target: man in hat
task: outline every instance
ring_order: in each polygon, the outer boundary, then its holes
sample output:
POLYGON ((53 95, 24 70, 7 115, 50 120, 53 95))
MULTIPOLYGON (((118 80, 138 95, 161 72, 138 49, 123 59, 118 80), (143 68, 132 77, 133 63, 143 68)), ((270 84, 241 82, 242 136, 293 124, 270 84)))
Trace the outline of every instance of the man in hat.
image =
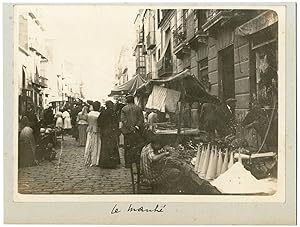
POLYGON ((144 124, 144 118, 143 113, 141 108, 135 104, 134 103, 134 98, 131 94, 126 97, 126 101, 127 105, 122 108, 121 113, 121 130, 124 136, 125 154, 125 167, 129 169, 132 163, 132 156, 131 152, 133 147, 134 147, 140 143, 142 139, 142 132, 144 124))

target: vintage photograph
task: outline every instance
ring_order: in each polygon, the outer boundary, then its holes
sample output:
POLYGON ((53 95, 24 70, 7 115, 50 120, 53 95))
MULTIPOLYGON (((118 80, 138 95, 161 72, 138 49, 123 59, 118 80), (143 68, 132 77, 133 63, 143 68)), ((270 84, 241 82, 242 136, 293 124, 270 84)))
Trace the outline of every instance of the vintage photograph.
POLYGON ((126 6, 104 7, 100 5, 15 5, 14 10, 14 75, 18 100, 18 130, 18 148, 16 152, 17 184, 19 195, 125 195, 129 194, 178 195, 219 195, 272 196, 278 191, 279 157, 286 151, 278 146, 278 109, 280 105, 278 95, 279 77, 286 77, 279 74, 278 15, 273 9, 224 8, 208 8, 156 7, 126 6))

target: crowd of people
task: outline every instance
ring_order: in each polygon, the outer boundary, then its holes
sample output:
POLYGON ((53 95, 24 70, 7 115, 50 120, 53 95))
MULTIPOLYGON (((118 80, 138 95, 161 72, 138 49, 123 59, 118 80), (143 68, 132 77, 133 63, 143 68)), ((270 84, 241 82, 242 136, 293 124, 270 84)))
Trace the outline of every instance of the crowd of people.
MULTIPOLYGON (((165 185, 168 189, 177 190, 177 185, 185 185, 187 178, 182 171, 179 164, 169 159, 169 151, 162 147, 166 144, 160 138, 151 134, 151 127, 162 119, 161 112, 154 110, 150 110, 145 113, 138 105, 134 104, 134 97, 130 95, 126 97, 126 105, 118 102, 106 101, 103 106, 99 101, 69 105, 53 114, 53 109, 51 106, 44 111, 43 125, 52 125, 58 130, 62 132, 62 138, 66 135, 72 135, 80 147, 84 147, 84 163, 85 167, 118 168, 120 165, 120 155, 119 151, 120 143, 120 136, 122 133, 124 140, 124 150, 125 168, 131 168, 133 162, 140 164, 141 170, 141 174, 147 183, 154 185, 165 185)), ((207 103, 202 104, 199 108, 199 123, 208 134, 210 139, 214 139, 216 135, 226 135, 231 133, 235 134, 235 99, 229 99, 222 105, 218 105, 207 103)), ((21 128, 19 139, 19 166, 22 167, 38 164, 36 148, 36 144, 39 128, 36 117, 30 110, 22 119, 20 124, 21 128)), ((265 130, 259 130, 265 125, 257 122, 263 120, 261 112, 252 112, 258 108, 253 107, 242 124, 247 128, 258 127, 257 131, 262 132, 262 137, 265 130)), ((47 148, 51 154, 53 148, 50 144, 47 148)), ((162 118, 166 119, 169 117, 165 116, 162 118)))

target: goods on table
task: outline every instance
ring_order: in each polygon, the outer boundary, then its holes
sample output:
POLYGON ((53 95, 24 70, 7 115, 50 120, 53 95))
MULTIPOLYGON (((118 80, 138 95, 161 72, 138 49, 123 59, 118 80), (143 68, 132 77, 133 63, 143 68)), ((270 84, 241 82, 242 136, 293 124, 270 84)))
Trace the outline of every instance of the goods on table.
POLYGON ((250 172, 245 169, 241 163, 236 162, 231 168, 215 180, 210 183, 219 189, 223 193, 237 194, 268 193, 273 193, 276 189, 273 182, 266 180, 257 180, 250 172))
POLYGON ((165 146, 164 149, 170 152, 171 155, 170 158, 177 159, 182 161, 185 163, 190 165, 191 162, 194 157, 196 156, 198 148, 190 142, 189 142, 184 145, 180 144, 179 145, 175 147, 171 146, 165 146))
MULTIPOLYGON (((215 145, 209 144, 205 145, 201 144, 195 144, 190 141, 175 147, 169 146, 165 146, 165 149, 170 151, 171 155, 170 158, 176 160, 180 160, 181 163, 190 165, 192 164, 191 170, 203 180, 207 180, 214 183, 211 184, 224 193, 235 194, 270 193, 276 191, 276 182, 270 180, 270 178, 262 180, 257 179, 248 171, 244 167, 242 162, 245 158, 245 154, 241 153, 241 150, 229 151, 227 148, 223 149, 219 148, 215 145)), ((249 169, 246 161, 245 166, 248 170, 249 169)))

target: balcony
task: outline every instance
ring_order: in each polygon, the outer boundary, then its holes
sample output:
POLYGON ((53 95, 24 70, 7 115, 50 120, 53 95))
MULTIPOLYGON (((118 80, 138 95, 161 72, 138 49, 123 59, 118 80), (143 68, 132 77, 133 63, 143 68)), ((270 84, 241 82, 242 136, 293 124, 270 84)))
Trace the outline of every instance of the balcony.
POLYGON ((173 45, 174 53, 178 58, 182 58, 184 55, 184 54, 189 52, 189 50, 186 45, 186 27, 184 24, 180 24, 177 29, 173 31, 173 36, 174 40, 173 45))
POLYGON ((146 39, 147 40, 146 42, 147 50, 150 50, 154 48, 156 44, 155 43, 155 32, 153 31, 151 32, 149 32, 146 39))
POLYGON ((197 40, 198 41, 201 43, 207 43, 207 33, 203 31, 202 26, 206 21, 206 16, 204 15, 204 11, 200 10, 195 10, 187 19, 187 41, 190 43, 192 43, 197 40))
POLYGON ((162 9, 161 12, 162 10, 162 15, 160 16, 162 16, 158 23, 158 27, 161 27, 163 23, 164 24, 167 20, 168 21, 167 17, 168 18, 170 19, 170 17, 169 17, 173 11, 176 12, 172 9, 162 9))
POLYGON ((170 76, 172 73, 173 69, 172 65, 172 61, 170 57, 164 56, 161 60, 157 62, 158 73, 158 77, 163 77, 170 76))
POLYGON ((202 26, 206 21, 206 17, 205 12, 204 10, 194 10, 194 12, 188 16, 187 20, 186 33, 186 42, 190 48, 195 49, 193 48, 197 48, 197 45, 198 43, 207 44, 207 41, 208 37, 207 33, 203 31, 202 26))
POLYGON ((207 21, 204 25, 203 23, 202 29, 205 31, 207 31, 215 27, 217 27, 216 25, 223 23, 228 20, 232 17, 232 13, 233 11, 232 9, 220 10, 212 9, 214 10, 208 10, 207 13, 207 21))
POLYGON ((33 82, 35 84, 40 87, 45 88, 49 87, 48 86, 48 79, 42 76, 35 75, 33 82))

